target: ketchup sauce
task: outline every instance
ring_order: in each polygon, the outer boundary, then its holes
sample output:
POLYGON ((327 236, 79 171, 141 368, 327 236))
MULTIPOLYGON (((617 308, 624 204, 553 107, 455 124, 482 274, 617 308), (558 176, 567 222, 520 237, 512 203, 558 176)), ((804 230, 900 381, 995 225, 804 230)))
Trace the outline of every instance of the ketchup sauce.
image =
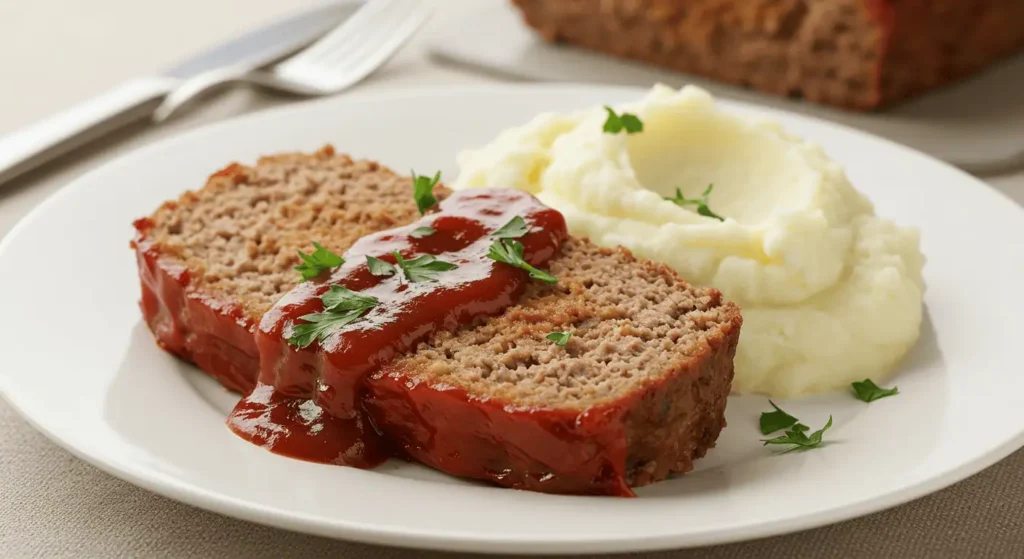
POLYGON ((516 302, 529 280, 527 271, 487 258, 496 231, 516 217, 524 218, 529 231, 516 241, 523 243, 525 261, 539 268, 557 254, 567 235, 564 217, 523 192, 501 188, 456 192, 416 223, 363 237, 344 254, 345 264, 297 286, 264 315, 254 334, 259 356, 259 375, 255 388, 238 403, 227 421, 230 429, 242 438, 282 455, 306 460, 371 468, 393 453, 384 437, 375 429, 364 405, 369 377, 397 356, 409 351, 439 329, 454 330, 477 319, 498 314, 516 302), (287 343, 296 325, 306 322, 300 317, 325 310, 321 297, 336 284, 379 301, 359 318, 302 350, 287 343), (368 255, 396 265, 395 251, 407 261, 426 254, 457 266, 426 281, 411 281, 397 265, 392 276, 373 276, 367 265, 368 255), (435 232, 423 236, 413 232, 428 226, 435 232))

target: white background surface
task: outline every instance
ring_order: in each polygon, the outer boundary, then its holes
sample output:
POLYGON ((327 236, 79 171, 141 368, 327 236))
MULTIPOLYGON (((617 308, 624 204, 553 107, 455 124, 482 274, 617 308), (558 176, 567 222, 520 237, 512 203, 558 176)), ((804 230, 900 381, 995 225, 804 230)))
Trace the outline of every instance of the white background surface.
MULTIPOLYGON (((334 542, 267 529, 201 512, 134 488, 86 466, 43 439, 0 404, 0 556, 275 556, 327 554, 344 557, 415 557, 419 554, 334 542)), ((269 0, 185 0, 159 3, 122 0, 37 0, 0 2, 0 135, 137 74, 164 67, 180 58, 306 3, 269 0)), ((921 555, 936 556, 956 552, 996 556, 1019 555, 1024 549, 1024 492, 1024 458, 1018 453, 1003 463, 950 490, 893 511, 806 534, 671 556, 835 556, 921 555)), ((7 231, 25 212, 70 179, 116 155, 194 125, 281 102, 263 94, 241 90, 218 98, 161 130, 138 127, 0 188, 0 236, 7 231)), ((415 84, 450 84, 486 81, 486 77, 431 63, 421 49, 429 37, 430 29, 360 90, 383 90, 415 84)), ((986 180, 1019 201, 1024 200, 1024 171, 986 180)), ((435 28, 470 4, 472 0, 439 0, 435 28)), ((1018 248, 1024 240, 1005 239, 1018 248)))

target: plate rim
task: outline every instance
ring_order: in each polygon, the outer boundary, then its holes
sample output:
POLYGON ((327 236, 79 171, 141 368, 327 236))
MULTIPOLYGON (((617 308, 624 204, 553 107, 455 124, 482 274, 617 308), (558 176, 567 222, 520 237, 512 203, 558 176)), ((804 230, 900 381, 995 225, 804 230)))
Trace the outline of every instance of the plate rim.
MULTIPOLYGON (((547 534, 530 540, 477 537, 467 530, 422 530, 362 523, 348 519, 325 519, 302 512, 285 510, 207 490, 155 470, 142 468, 75 445, 29 415, 12 389, 14 375, 0 374, 0 396, 32 427, 75 456, 113 476, 157 494, 210 511, 267 526, 357 542, 421 549, 499 553, 558 553, 644 551, 690 548, 763 538, 817 528, 892 508, 945 488, 987 468, 1024 446, 1024 429, 987 452, 950 470, 924 477, 905 488, 823 512, 749 525, 731 526, 703 534, 665 535, 644 538, 628 537, 553 538, 547 534)), ((277 118, 282 114, 314 113, 330 104, 350 104, 366 98, 381 102, 395 102, 406 98, 445 95, 477 94, 499 90, 520 91, 599 89, 615 93, 643 95, 649 88, 578 83, 486 83, 478 84, 393 88, 381 91, 361 91, 346 95, 269 108, 198 126, 119 155, 68 181, 17 221, 0 242, 0 258, 28 225, 44 216, 54 204, 99 173, 111 172, 132 159, 145 157, 246 121, 277 118)), ((745 102, 717 99, 716 103, 729 109, 749 110, 771 116, 780 115, 867 138, 893 149, 929 160, 995 195, 1000 202, 1012 205, 1024 216, 1024 208, 1004 193, 980 179, 933 156, 883 137, 820 118, 745 102)))

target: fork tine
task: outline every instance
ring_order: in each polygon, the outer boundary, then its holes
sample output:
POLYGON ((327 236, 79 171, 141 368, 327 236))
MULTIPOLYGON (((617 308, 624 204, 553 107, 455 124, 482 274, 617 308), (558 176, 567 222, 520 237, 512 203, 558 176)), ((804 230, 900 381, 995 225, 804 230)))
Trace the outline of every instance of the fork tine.
POLYGON ((340 75, 346 75, 350 82, 358 81, 393 55, 420 26, 427 18, 428 13, 426 10, 418 9, 392 28, 392 33, 388 39, 377 46, 374 50, 366 52, 348 59, 347 64, 337 69, 340 75))
POLYGON ((410 11, 420 7, 418 2, 410 2, 406 0, 385 0, 386 5, 382 5, 380 10, 374 12, 359 31, 345 36, 339 36, 337 41, 332 41, 317 57, 316 62, 329 65, 338 63, 347 58, 358 57, 362 52, 371 48, 376 48, 380 38, 393 32, 395 27, 411 16, 410 11))
POLYGON ((317 44, 316 52, 303 53, 278 65, 274 70, 275 75, 301 82, 301 77, 314 75, 332 89, 340 90, 350 86, 363 78, 393 55, 428 18, 430 11, 420 0, 375 0, 375 8, 354 27, 349 27, 347 23, 317 44), (340 33, 344 28, 350 29, 345 33, 340 33))
POLYGON ((332 52, 338 42, 343 41, 347 38, 358 34, 379 15, 397 0, 369 0, 341 25, 318 40, 302 52, 283 63, 295 61, 305 61, 312 60, 325 53, 332 52))
POLYGON ((392 37, 404 32, 404 28, 409 23, 418 19, 418 15, 423 11, 418 3, 399 1, 393 3, 394 8, 402 8, 383 11, 374 20, 374 25, 367 32, 335 46, 333 52, 324 55, 323 62, 333 66, 340 62, 359 60, 378 48, 392 37))
POLYGON ((195 95, 213 84, 233 82, 248 82, 301 95, 317 96, 339 92, 352 86, 388 60, 427 19, 430 11, 421 0, 369 0, 343 24, 303 51, 276 65, 270 71, 246 71, 233 67, 218 69, 215 74, 203 77, 202 81, 191 81, 168 96, 154 114, 154 119, 158 121, 165 118, 195 95))

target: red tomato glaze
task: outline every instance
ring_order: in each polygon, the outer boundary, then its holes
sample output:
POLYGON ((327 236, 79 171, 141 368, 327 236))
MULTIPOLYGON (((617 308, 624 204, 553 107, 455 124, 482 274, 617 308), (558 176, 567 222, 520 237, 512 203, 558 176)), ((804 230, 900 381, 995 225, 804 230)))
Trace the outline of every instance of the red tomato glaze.
POLYGON ((516 302, 529 278, 525 271, 486 257, 497 230, 517 216, 524 218, 530 230, 522 239, 525 260, 538 268, 556 255, 567 234, 563 216, 525 193, 500 188, 457 192, 440 204, 439 210, 407 226, 363 237, 344 254, 345 263, 330 273, 297 286, 264 315, 255 334, 261 368, 256 389, 238 404, 227 422, 235 434, 278 453, 307 460, 367 467, 382 461, 388 454, 384 440, 372 426, 365 409, 368 376, 401 354, 410 350, 438 329, 453 330, 484 316, 495 315, 516 302), (321 342, 299 350, 287 342, 301 316, 325 310, 321 298, 335 284, 380 301, 359 319, 321 342), (394 250, 407 261, 425 253, 459 266, 455 269, 437 273, 435 280, 412 282, 399 270, 389 277, 372 276, 367 266, 367 255, 395 264, 394 250), (436 231, 428 236, 413 237, 413 230, 427 225, 436 231))
POLYGON ((201 369, 215 378, 224 386, 237 392, 246 393, 253 388, 258 372, 258 353, 253 334, 256 326, 239 306, 191 289, 192 280, 191 273, 175 261, 161 258, 159 249, 148 235, 154 224, 144 217, 133 223, 138 233, 131 244, 135 250, 141 283, 140 307, 144 318, 155 337, 158 345, 167 351, 193 362, 201 369))
POLYGON ((552 493, 634 496, 627 482, 627 439, 623 418, 634 402, 622 401, 578 413, 566 410, 515 408, 500 401, 477 398, 456 387, 424 383, 386 366, 371 376, 369 384, 371 396, 365 401, 375 425, 385 433, 390 443, 412 458, 452 475, 487 480, 506 487, 552 493))

